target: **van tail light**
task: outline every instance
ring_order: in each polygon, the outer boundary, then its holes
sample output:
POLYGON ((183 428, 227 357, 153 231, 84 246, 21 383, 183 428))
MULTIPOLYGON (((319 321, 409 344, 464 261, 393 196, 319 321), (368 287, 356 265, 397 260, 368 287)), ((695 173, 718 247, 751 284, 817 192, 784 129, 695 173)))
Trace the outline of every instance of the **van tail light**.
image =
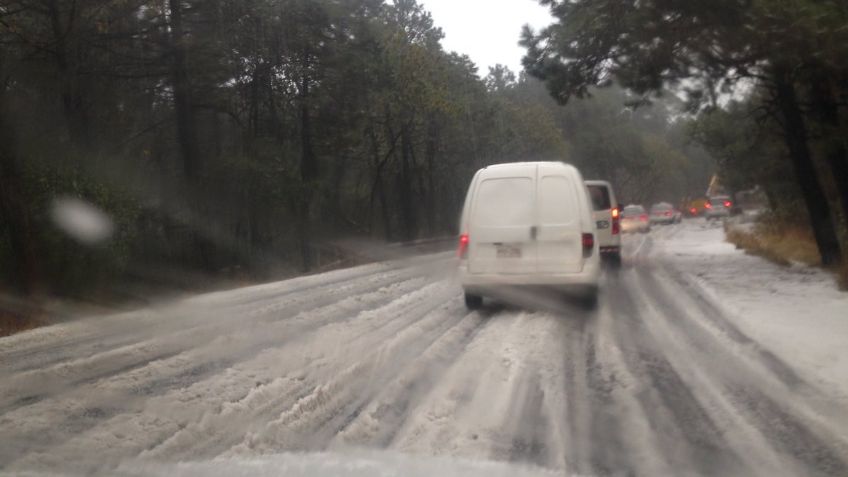
POLYGON ((583 258, 587 258, 591 256, 593 252, 595 243, 594 235, 590 233, 583 233, 582 236, 583 258))
POLYGON ((459 238, 459 244, 458 248, 457 255, 460 259, 466 259, 469 243, 469 238, 468 234, 462 234, 459 238))
POLYGON ((612 235, 618 235, 620 232, 620 212, 617 207, 612 209, 612 235))

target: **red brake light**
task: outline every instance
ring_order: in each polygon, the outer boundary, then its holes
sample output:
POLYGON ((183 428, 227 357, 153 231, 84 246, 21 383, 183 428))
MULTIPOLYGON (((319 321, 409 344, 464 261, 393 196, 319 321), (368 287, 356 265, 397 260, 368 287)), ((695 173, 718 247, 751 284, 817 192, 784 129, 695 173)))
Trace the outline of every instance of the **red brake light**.
POLYGON ((595 242, 594 239, 594 234, 589 233, 582 234, 582 238, 583 254, 584 258, 591 256, 593 251, 595 242))
POLYGON ((648 216, 646 214, 643 214, 639 216, 641 221, 646 221, 648 220, 648 216))
POLYGON ((665 216, 671 216, 672 214, 672 212, 670 211, 666 211, 665 214, 665 216))
POLYGON ((690 209, 690 211, 692 214, 696 214, 697 213, 697 209, 693 207, 693 208, 690 209))
POLYGON ((711 209, 712 207, 711 203, 707 202, 708 203, 705 203, 704 207, 707 209, 711 209))
POLYGON ((469 238, 468 234, 462 234, 459 238, 459 245, 457 253, 458 257, 462 259, 466 258, 469 242, 469 238))
POLYGON ((725 200, 724 205, 726 208, 730 208, 732 204, 730 201, 726 201, 725 200))

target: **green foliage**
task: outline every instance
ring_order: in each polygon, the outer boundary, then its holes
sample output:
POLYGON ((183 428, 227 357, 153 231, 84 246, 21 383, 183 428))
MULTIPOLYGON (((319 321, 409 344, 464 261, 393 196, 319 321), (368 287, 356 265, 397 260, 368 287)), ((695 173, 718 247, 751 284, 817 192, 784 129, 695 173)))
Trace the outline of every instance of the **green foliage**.
POLYGON ((803 198, 795 180, 791 164, 781 138, 775 134, 776 127, 767 120, 757 117, 761 109, 755 101, 743 102, 731 102, 726 108, 712 110, 702 115, 689 125, 689 133, 693 140, 701 144, 717 161, 722 184, 730 191, 739 191, 761 187, 769 201, 774 214, 790 222, 806 215, 803 198))
POLYGON ((663 105, 632 110, 621 105, 632 99, 621 90, 598 91, 595 98, 559 107, 538 81, 497 65, 484 80, 468 57, 441 49, 442 32, 416 0, 196 0, 139 2, 57 2, 54 10, 38 8, 34 2, 15 2, 15 8, 0 8, 0 133, 15 140, 1 144, 3 183, 15 185, 16 197, 2 187, 3 219, 28 218, 13 226, 0 221, 0 261, 4 285, 19 283, 27 269, 48 292, 92 296, 120 293, 128 285, 195 286, 198 273, 219 275, 238 269, 256 280, 322 265, 320 254, 342 236, 355 235, 399 240, 452 233, 470 176, 486 164, 523 160, 570 160, 591 176, 612 179, 633 201, 676 200, 687 191, 681 182, 704 186, 705 157, 672 140, 673 120, 663 105), (96 248, 79 244, 59 232, 49 217, 54 199, 67 196, 83 199, 106 212, 115 222, 115 236, 96 248))
POLYGON ((537 33, 525 28, 522 41, 529 51, 523 62, 529 73, 545 81, 551 94, 562 103, 589 96, 595 88, 618 84, 638 94, 633 103, 644 103, 671 87, 685 93, 690 113, 704 112, 711 116, 699 122, 700 142, 721 158, 724 178, 734 188, 757 183, 770 190, 789 190, 778 170, 784 170, 778 158, 787 157, 825 265, 834 264, 845 258, 848 208, 848 147, 844 141, 846 126, 844 106, 848 68, 848 5, 843 1, 787 0, 715 0, 707 2, 676 0, 625 2, 614 0, 538 1, 550 7, 556 22, 537 33), (727 127, 728 119, 715 112, 728 98, 741 95, 742 87, 750 91, 758 109, 766 113, 758 122, 733 119, 743 132, 727 127), (759 149, 768 159, 753 150, 750 140, 765 141, 766 149, 759 149), (773 138, 780 138, 785 153, 777 152, 773 138))

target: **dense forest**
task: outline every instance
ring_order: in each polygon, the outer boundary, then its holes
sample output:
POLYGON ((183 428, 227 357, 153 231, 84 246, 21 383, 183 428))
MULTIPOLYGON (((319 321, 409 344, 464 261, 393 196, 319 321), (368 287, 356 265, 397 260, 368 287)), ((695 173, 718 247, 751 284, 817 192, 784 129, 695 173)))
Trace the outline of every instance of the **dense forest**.
POLYGON ((0 285, 17 294, 115 300, 133 284, 183 288, 204 287, 201 277, 234 276, 257 280, 324 268, 346 254, 338 238, 355 237, 384 241, 402 241, 452 234, 469 179, 476 169, 488 164, 520 160, 564 160, 578 165, 586 177, 612 179, 624 201, 678 200, 704 191, 714 166, 709 154, 689 140, 690 125, 671 101, 635 108, 626 106, 636 98, 620 88, 596 89, 595 96, 560 107, 538 79, 497 66, 482 74, 467 56, 443 50, 433 18, 413 0, 5 0, 0 3, 0 285), (108 217, 107 233, 87 238, 67 233, 56 214, 69 204, 108 217))
POLYGON ((553 96, 562 104, 588 96, 596 88, 613 84, 626 88, 645 103, 670 88, 683 93, 692 118, 690 137, 705 147, 718 162, 723 182, 733 190, 760 185, 768 197, 771 212, 784 222, 809 225, 824 266, 842 266, 848 284, 848 101, 848 3, 841 0, 713 0, 707 1, 677 0, 626 2, 615 0, 575 0, 567 2, 539 0, 550 7, 556 21, 538 33, 525 28, 522 41, 529 51, 523 62, 529 74, 544 80, 553 96))

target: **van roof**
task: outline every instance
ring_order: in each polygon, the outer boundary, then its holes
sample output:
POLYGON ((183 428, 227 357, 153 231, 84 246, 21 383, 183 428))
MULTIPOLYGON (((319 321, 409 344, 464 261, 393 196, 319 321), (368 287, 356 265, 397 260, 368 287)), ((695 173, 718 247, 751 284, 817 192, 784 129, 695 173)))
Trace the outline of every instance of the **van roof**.
POLYGON ((560 166, 566 169, 577 171, 577 168, 570 164, 558 161, 532 161, 528 162, 516 162, 496 164, 484 167, 483 170, 491 170, 517 168, 523 168, 540 165, 547 165, 560 166))
POLYGON ((607 181, 599 180, 585 180, 584 183, 588 185, 599 186, 605 186, 611 188, 611 183, 607 181))

